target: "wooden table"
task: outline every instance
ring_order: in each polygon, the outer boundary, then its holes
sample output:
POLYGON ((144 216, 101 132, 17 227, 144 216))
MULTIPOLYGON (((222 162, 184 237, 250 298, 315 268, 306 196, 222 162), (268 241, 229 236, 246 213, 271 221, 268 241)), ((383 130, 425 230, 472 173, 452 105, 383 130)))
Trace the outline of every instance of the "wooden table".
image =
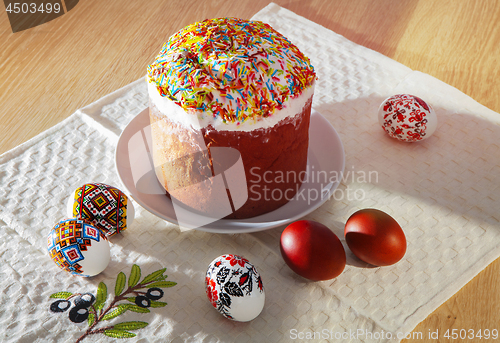
MULTIPOLYGON (((147 65, 153 61, 161 46, 171 34, 187 24, 208 18, 228 16, 248 18, 268 4, 268 0, 169 1, 82 0, 76 7, 63 16, 37 27, 13 34, 6 13, 0 14, 0 122, 1 133, 0 153, 5 152, 47 129, 70 115, 76 110, 145 75, 147 65)), ((377 51, 413 69, 427 73, 455 87, 496 112, 500 112, 500 0, 471 1, 461 0, 434 1, 414 0, 401 1, 335 0, 275 0, 276 3, 326 27, 359 44, 377 51)), ((414 332, 443 331, 449 328, 462 329, 491 329, 500 327, 500 261, 496 260, 419 325, 414 332)), ((405 342, 423 342, 427 340, 410 340, 405 342)), ((440 342, 454 341, 441 338, 440 342)))

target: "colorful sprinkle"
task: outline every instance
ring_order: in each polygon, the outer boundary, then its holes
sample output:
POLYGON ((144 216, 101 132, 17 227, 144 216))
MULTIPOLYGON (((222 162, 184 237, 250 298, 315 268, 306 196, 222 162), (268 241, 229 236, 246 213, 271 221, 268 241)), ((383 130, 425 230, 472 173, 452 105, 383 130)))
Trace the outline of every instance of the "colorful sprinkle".
POLYGON ((186 110, 208 111, 207 115, 220 118, 226 122, 243 122, 249 118, 268 117, 281 108, 288 99, 298 96, 306 88, 312 85, 316 79, 314 69, 309 60, 287 39, 267 24, 256 21, 249 21, 233 18, 218 18, 195 23, 184 28, 169 38, 162 48, 154 63, 148 67, 148 80, 156 85, 160 94, 167 97, 186 110))

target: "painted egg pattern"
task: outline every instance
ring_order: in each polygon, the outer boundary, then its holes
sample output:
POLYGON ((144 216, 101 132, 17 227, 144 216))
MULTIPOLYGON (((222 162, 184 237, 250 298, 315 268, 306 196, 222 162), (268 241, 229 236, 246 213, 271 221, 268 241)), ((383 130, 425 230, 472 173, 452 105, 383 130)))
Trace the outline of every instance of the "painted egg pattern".
POLYGON ((249 321, 257 317, 261 312, 264 306, 265 300, 265 293, 261 277, 255 267, 246 259, 238 255, 227 254, 218 257, 211 262, 207 270, 205 279, 206 291, 207 296, 212 305, 225 317, 232 320, 244 322, 249 321))
POLYGON ((61 269, 73 274, 87 277, 96 275, 103 271, 108 265, 110 257, 110 248, 109 243, 105 235, 98 229, 83 220, 75 219, 66 219, 57 223, 49 233, 47 245, 48 251, 51 258, 61 269))
POLYGON ((131 224, 134 219, 134 209, 132 204, 124 193, 115 187, 100 183, 89 183, 77 188, 68 201, 68 216, 85 220, 101 230, 108 236, 112 236, 119 233, 127 228, 131 224))
POLYGON ((437 128, 437 117, 433 109, 424 101, 418 97, 407 94, 399 94, 387 98, 380 106, 378 114, 379 123, 386 132, 393 138, 407 142, 415 142, 423 140, 431 136, 437 128))

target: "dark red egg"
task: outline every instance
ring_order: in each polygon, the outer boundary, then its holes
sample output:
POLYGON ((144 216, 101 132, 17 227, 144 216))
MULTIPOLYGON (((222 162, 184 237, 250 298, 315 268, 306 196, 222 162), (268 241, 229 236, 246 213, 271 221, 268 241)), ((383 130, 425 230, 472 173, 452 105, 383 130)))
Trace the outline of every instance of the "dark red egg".
POLYGON ((280 248, 282 256, 288 266, 296 273, 305 278, 315 281, 319 281, 328 280, 336 277, 341 274, 345 267, 346 263, 346 258, 345 251, 338 237, 326 226, 315 221, 301 220, 288 225, 281 235, 280 248))
POLYGON ((391 265, 401 260, 405 254, 407 246, 406 238, 404 233, 397 221, 385 212, 375 209, 364 209, 356 212, 347 220, 344 231, 346 242, 351 251, 360 259, 370 264, 377 266, 384 266, 391 265))

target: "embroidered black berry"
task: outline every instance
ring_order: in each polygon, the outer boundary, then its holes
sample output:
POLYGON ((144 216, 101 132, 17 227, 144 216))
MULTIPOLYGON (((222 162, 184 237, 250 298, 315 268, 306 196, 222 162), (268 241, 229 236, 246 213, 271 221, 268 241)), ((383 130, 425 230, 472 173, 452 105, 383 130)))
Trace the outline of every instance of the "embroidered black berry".
POLYGON ((88 320, 87 319, 89 315, 89 311, 87 307, 74 306, 70 311, 69 314, 69 318, 72 322, 76 323, 80 323, 86 320, 88 320))
POLYGON ((156 288, 151 288, 147 290, 147 294, 146 295, 149 299, 153 300, 157 300, 163 297, 164 293, 160 288, 158 288, 154 287, 156 288))
POLYGON ((50 305, 50 311, 55 312, 63 312, 69 309, 70 305, 71 305, 70 301, 66 300, 57 300, 50 305))
POLYGON ((93 294, 89 293, 85 293, 75 298, 74 303, 75 306, 83 307, 87 308, 90 307, 95 300, 95 298, 93 294))
POLYGON ((140 307, 141 307, 145 308, 150 307, 151 303, 150 298, 149 300, 146 296, 140 295, 135 298, 135 303, 140 307))

